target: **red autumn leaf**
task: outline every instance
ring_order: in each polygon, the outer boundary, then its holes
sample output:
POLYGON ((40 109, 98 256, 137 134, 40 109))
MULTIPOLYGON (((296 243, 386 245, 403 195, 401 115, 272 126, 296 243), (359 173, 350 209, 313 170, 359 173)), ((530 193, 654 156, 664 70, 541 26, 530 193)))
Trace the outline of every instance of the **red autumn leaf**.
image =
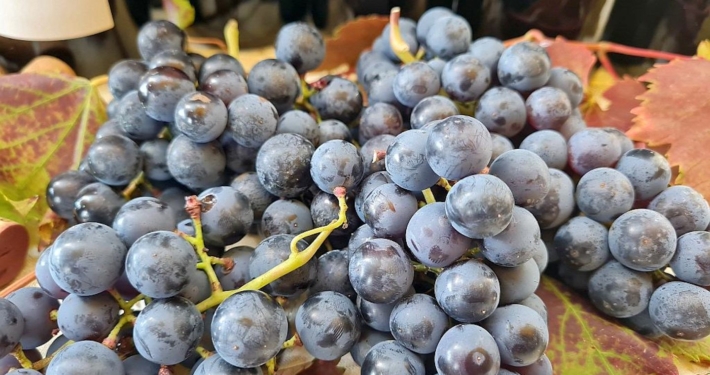
POLYGON ((589 301, 555 280, 545 276, 537 293, 547 304, 550 340, 546 353, 552 362, 555 374, 616 375, 677 375, 679 372, 669 352, 665 351, 657 344, 642 337, 619 324, 601 317, 589 301))
POLYGON ((601 95, 609 102, 608 108, 602 109, 598 103, 593 103, 587 110, 585 114, 585 119, 588 126, 593 127, 613 127, 625 132, 629 130, 633 124, 634 115, 631 111, 640 105, 641 101, 637 97, 646 91, 645 85, 634 79, 629 77, 623 77, 601 95))
POLYGON ((315 71, 332 70, 344 64, 354 67, 361 52, 371 47, 375 39, 379 36, 386 25, 389 21, 389 17, 385 16, 369 16, 358 18, 339 27, 334 33, 332 37, 326 38, 326 55, 324 61, 315 71))
POLYGON ((589 75, 597 60, 596 56, 584 46, 574 43, 569 42, 562 38, 558 38, 546 47, 547 52, 550 57, 553 67, 564 67, 576 73, 582 80, 584 87, 588 86, 589 75))
POLYGON ((642 105, 631 112, 637 116, 634 125, 627 133, 634 140, 646 143, 649 147, 654 148, 665 145, 670 145, 666 154, 672 166, 679 166, 680 172, 674 183, 689 185, 710 199, 710 176, 707 172, 710 168, 710 159, 703 156, 710 140, 710 131, 707 126, 707 120, 710 115, 710 102, 705 100, 710 82, 710 61, 699 59, 691 60, 674 60, 667 64, 656 66, 638 80, 649 83, 649 89, 640 97, 642 105))
MULTIPOLYGON (((0 203, 0 217, 10 217, 27 227, 31 234, 33 246, 39 242, 41 222, 48 210, 44 194, 50 178, 64 171, 76 168, 90 145, 98 128, 106 119, 104 106, 96 91, 86 79, 66 76, 34 74, 27 73, 0 77, 0 163, 0 201, 19 202, 37 198, 37 203, 28 212, 20 213, 0 203)), ((52 238, 52 233, 64 227, 60 223, 50 219, 42 224, 42 238, 52 238)))

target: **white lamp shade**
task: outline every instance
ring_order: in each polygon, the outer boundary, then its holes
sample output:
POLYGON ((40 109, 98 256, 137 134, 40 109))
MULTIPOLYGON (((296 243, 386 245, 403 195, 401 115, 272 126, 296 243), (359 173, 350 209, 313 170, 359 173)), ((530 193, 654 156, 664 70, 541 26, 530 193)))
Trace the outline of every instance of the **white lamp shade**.
POLYGON ((114 24, 108 0, 0 0, 0 36, 18 40, 33 41, 54 41, 78 38, 99 33, 113 28, 114 24))

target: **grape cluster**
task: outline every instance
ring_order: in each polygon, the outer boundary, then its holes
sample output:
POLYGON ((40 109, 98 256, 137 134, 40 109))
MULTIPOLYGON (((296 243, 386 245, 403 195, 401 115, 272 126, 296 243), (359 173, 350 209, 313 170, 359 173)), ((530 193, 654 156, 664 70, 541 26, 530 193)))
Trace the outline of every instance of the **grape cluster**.
POLYGON ((72 224, 40 257, 35 271, 41 288, 21 288, 0 303, 0 365, 47 370, 46 374, 170 374, 172 366, 185 366, 200 375, 271 374, 282 349, 301 345, 314 359, 333 360, 349 354, 365 374, 460 375, 553 374, 546 352, 549 340, 546 304, 535 294, 544 271, 586 294, 597 309, 647 336, 697 340, 710 335, 710 209, 706 200, 689 186, 669 186, 672 170, 662 154, 638 148, 623 133, 611 128, 587 128, 577 108, 584 98, 581 79, 569 70, 553 66, 544 48, 527 41, 508 46, 489 36, 472 41, 470 24, 445 8, 431 8, 416 22, 404 18, 390 25, 357 62, 357 83, 340 76, 327 76, 309 86, 301 76, 322 63, 326 46, 317 30, 303 23, 284 25, 276 41, 276 58, 261 61, 247 74, 236 58, 220 53, 206 59, 184 52, 185 34, 166 21, 149 22, 140 31, 137 43, 143 59, 118 62, 109 73, 109 87, 114 97, 108 116, 80 168, 56 176, 46 189, 52 210, 72 224), (29 351, 48 342, 57 328, 61 332, 44 360, 31 363, 29 351), (232 246, 250 232, 264 238, 256 247, 232 246), (407 54, 422 49, 423 61, 407 54))

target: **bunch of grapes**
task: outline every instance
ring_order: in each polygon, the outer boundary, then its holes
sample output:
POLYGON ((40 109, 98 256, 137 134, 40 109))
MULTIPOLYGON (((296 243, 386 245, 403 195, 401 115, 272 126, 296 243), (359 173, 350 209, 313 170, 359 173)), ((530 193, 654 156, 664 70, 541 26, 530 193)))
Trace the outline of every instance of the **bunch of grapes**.
POLYGON ((710 206, 700 194, 686 186, 669 186, 672 171, 665 157, 649 149, 635 149, 630 139, 613 128, 587 128, 577 108, 583 100, 583 83, 572 71, 552 65, 543 47, 526 41, 508 46, 489 36, 472 41, 468 21, 443 8, 432 8, 417 21, 396 19, 357 61, 357 83, 340 76, 327 76, 309 86, 302 78, 322 63, 326 47, 319 32, 305 23, 286 24, 277 36, 276 58, 261 61, 247 74, 238 60, 224 53, 205 58, 185 52, 185 34, 174 25, 161 20, 145 24, 137 38, 142 60, 122 60, 109 71, 109 120, 101 127, 80 168, 54 177, 46 191, 53 212, 74 224, 41 254, 35 271, 41 288, 22 288, 0 302, 0 374, 9 374, 86 375, 166 375, 179 364, 197 375, 272 374, 281 351, 299 345, 317 360, 334 360, 349 354, 364 374, 459 375, 552 375, 552 366, 545 353, 549 340, 546 305, 535 293, 544 271, 586 294, 599 310, 647 336, 696 341, 710 335, 710 206), (264 239, 255 247, 233 245, 251 232, 264 239), (59 330, 44 360, 34 349, 49 342, 59 330))

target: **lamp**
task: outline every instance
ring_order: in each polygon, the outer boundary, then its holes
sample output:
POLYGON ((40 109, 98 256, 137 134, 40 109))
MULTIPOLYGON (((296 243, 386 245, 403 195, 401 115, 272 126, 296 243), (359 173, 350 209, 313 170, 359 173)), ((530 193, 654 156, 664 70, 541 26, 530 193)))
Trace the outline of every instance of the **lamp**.
POLYGON ((33 41, 54 41, 78 38, 96 34, 110 29, 114 27, 113 19, 108 0, 0 0, 0 36, 18 40, 33 41))

